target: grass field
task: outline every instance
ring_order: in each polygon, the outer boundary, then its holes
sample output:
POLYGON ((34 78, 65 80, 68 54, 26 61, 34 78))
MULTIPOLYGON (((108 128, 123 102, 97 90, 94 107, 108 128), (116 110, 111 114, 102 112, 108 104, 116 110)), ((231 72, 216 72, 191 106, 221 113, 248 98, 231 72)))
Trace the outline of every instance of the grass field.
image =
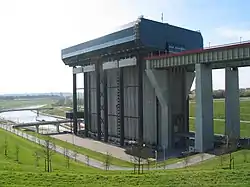
POLYGON ((0 99, 0 109, 17 108, 22 107, 26 107, 30 106, 39 105, 49 104, 53 102, 55 102, 50 98, 40 98, 36 99, 32 98, 33 99, 11 100, 6 100, 0 99))
MULTIPOLYGON (((42 112, 47 114, 51 114, 52 115, 65 117, 65 114, 67 111, 71 111, 72 109, 68 107, 64 107, 62 106, 60 107, 55 107, 51 110, 43 110, 42 112)), ((46 107, 50 106, 48 105, 46 106, 44 107, 46 107)))
MULTIPOLYGON (((70 143, 59 140, 55 138, 52 138, 53 142, 57 145, 71 150, 75 150, 79 153, 84 155, 88 155, 89 157, 97 160, 100 161, 104 162, 106 157, 105 156, 104 154, 81 147, 74 145, 70 143)), ((130 167, 133 165, 129 162, 124 161, 116 158, 112 157, 111 162, 111 164, 119 166, 130 167)), ((41 139, 47 139, 47 137, 46 135, 42 135, 38 134, 35 132, 30 131, 26 131, 26 133, 30 134, 37 137, 41 139)))
MULTIPOLYGON (((28 141, 9 132, 3 131, 5 130, 0 129, 0 145, 1 149, 0 160, 0 171, 6 170, 17 171, 33 171, 40 172, 44 171, 44 155, 45 157, 44 148, 34 143, 28 141), (39 154, 40 158, 38 162, 38 166, 37 167, 35 153, 39 154), (7 149, 7 155, 4 154, 7 149), (17 155, 19 156, 17 160, 17 155), (17 153, 19 149, 18 154, 17 153)), ((52 165, 53 171, 68 172, 73 172, 95 171, 95 169, 86 166, 82 164, 79 164, 73 161, 70 161, 70 166, 68 169, 66 166, 66 159, 61 155, 53 152, 52 159, 52 165)))
MULTIPOLYGON (((219 99, 221 100, 214 100, 214 105, 213 103, 214 109, 214 132, 218 134, 224 134, 225 128, 225 121, 223 121, 225 118, 225 104, 224 99, 219 99)), ((243 122, 241 122, 241 136, 244 137, 250 137, 250 100, 245 99, 241 99, 243 100, 240 100, 240 118, 243 122), (245 121, 249 121, 249 123, 244 122, 245 121)), ((190 117, 195 117, 195 102, 191 101, 190 104, 190 117)), ((195 119, 190 119, 190 130, 195 130, 195 119)))
POLYGON ((39 167, 35 166, 35 160, 33 156, 34 151, 38 151, 43 152, 43 149, 39 146, 35 144, 10 133, 0 129, 0 145, 1 149, 0 158, 0 186, 72 186, 77 186, 96 187, 105 186, 109 187, 114 186, 130 187, 135 186, 203 186, 250 186, 250 168, 249 161, 244 162, 243 158, 243 154, 239 151, 235 153, 235 169, 231 170, 227 169, 227 159, 224 159, 224 165, 220 166, 220 157, 214 159, 192 167, 178 170, 154 171, 147 171, 143 174, 132 174, 131 172, 103 171, 88 167, 73 161, 70 162, 70 169, 66 168, 65 158, 61 155, 54 153, 52 162, 53 172, 49 173, 45 172, 43 158, 39 163, 39 167), (8 156, 6 157, 3 150, 5 139, 8 143, 8 156), (19 162, 16 161, 16 154, 15 152, 17 144, 19 147, 19 162))

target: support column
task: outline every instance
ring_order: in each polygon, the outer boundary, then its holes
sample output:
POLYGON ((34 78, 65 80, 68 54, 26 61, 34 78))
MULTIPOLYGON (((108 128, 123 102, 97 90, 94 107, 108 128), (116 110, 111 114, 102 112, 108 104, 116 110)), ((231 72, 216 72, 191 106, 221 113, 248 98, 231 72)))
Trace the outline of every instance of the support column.
POLYGON ((88 121, 89 116, 88 109, 89 111, 88 102, 88 94, 89 96, 88 91, 88 74, 86 73, 84 73, 84 131, 85 137, 88 137, 89 125, 89 119, 88 121))
POLYGON ((138 132, 139 144, 142 144, 143 142, 143 70, 144 68, 140 55, 137 56, 138 72, 138 114, 139 116, 138 129, 139 127, 138 132))
POLYGON ((73 131, 76 136, 77 134, 77 76, 76 78, 77 74, 73 74, 73 131))
POLYGON ((107 87, 107 72, 105 69, 103 72, 103 85, 104 101, 104 142, 108 142, 108 94, 107 90, 108 92, 107 87))
POLYGON ((101 100, 100 96, 101 98, 100 91, 100 66, 97 60, 95 67, 96 69, 96 103, 97 117, 96 122, 97 120, 97 139, 100 140, 101 140, 101 100))
POLYGON ((157 110, 158 110, 157 121, 158 119, 159 128, 158 126, 159 132, 158 131, 160 138, 158 138, 159 143, 162 147, 164 145, 167 149, 171 149, 172 145, 172 129, 171 124, 172 126, 171 120, 172 122, 171 109, 170 99, 169 84, 169 71, 167 70, 162 70, 148 69, 147 68, 146 73, 154 89, 160 105, 157 110))
POLYGON ((240 111, 239 92, 239 87, 238 72, 238 68, 233 68, 227 67, 225 70, 225 118, 226 122, 225 127, 225 135, 228 135, 229 138, 236 138, 236 139, 240 138, 240 111))
POLYGON ((213 118, 213 100, 212 79, 212 68, 210 64, 197 64, 195 65, 196 75, 196 110, 195 131, 196 131, 195 136, 195 147, 196 151, 200 152, 204 152, 206 151, 214 148, 214 139, 213 118))

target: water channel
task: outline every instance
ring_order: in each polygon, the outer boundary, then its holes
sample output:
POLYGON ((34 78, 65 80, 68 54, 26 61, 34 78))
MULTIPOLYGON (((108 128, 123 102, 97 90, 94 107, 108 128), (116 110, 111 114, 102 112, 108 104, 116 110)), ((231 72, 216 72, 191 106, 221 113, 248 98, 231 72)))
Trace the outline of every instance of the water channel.
MULTIPOLYGON (((61 120, 58 118, 52 117, 40 114, 37 116, 36 112, 27 110, 25 111, 20 111, 6 112, 0 113, 0 118, 3 119, 15 122, 16 123, 26 123, 44 121, 52 121, 61 120)), ((46 133, 56 133, 56 126, 54 125, 41 125, 43 126, 39 126, 39 132, 43 134, 46 133)), ((34 106, 24 107, 25 108, 36 108, 43 107, 43 105, 38 105, 34 106)), ((64 131, 68 131, 69 130, 65 128, 60 126, 59 128, 60 132, 64 131)), ((32 127, 24 127, 30 130, 36 130, 36 127, 34 126, 30 126, 32 127)))

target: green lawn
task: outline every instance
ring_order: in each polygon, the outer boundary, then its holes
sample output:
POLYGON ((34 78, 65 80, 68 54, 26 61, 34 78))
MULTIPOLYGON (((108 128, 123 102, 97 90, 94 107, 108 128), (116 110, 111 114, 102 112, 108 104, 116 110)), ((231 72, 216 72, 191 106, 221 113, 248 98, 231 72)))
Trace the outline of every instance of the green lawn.
MULTIPOLYGON (((35 151, 44 152, 42 147, 10 133, 0 129, 0 144, 1 148, 0 157, 0 186, 37 186, 75 186, 98 187, 105 186, 109 187, 120 186, 124 187, 145 186, 151 187, 152 186, 211 186, 250 186, 250 171, 248 162, 244 163, 242 158, 236 156, 236 154, 243 155, 242 153, 235 153, 235 169, 231 170, 225 169, 221 169, 220 164, 217 158, 192 167, 178 170, 154 171, 148 171, 139 175, 124 171, 103 171, 89 167, 73 161, 70 162, 70 169, 66 168, 65 162, 65 158, 61 155, 54 153, 52 159, 52 164, 53 170, 50 174, 44 171, 44 160, 41 158, 38 168, 35 164, 35 159, 33 155, 35 151), (4 143, 6 139, 8 143, 8 156, 4 156, 4 143), (16 161, 16 146, 19 145, 19 162, 16 161)), ((226 163, 226 158, 224 162, 226 163)))
MULTIPOLYGON (((214 118, 217 119, 225 119, 225 104, 224 99, 220 99, 222 100, 214 100, 213 104, 214 114, 214 118)), ((250 100, 246 99, 242 99, 241 101, 240 99, 240 119, 244 121, 250 121, 250 100)), ((190 103, 190 111, 189 109, 190 115, 191 117, 195 117, 195 103, 196 102, 192 101, 190 103)))
MULTIPOLYGON (((37 144, 33 143, 11 133, 0 129, 0 145, 1 149, 0 156, 0 171, 2 172, 6 170, 10 170, 14 172, 44 172, 44 165, 45 149, 37 144), (37 153, 40 157, 37 166, 35 153, 37 153), (5 150, 7 150, 7 155, 5 155, 5 150), (17 154, 17 150, 19 150, 18 152, 17 154), (18 155, 18 160, 17 158, 18 155)), ((72 172, 70 173, 79 172, 93 172, 97 170, 95 169, 75 162, 71 160, 69 168, 66 168, 67 164, 66 160, 63 155, 58 154, 54 152, 52 155, 52 168, 54 172, 72 172)))
MULTIPOLYGON (((220 169, 227 169, 229 168, 230 158, 229 154, 225 154, 227 155, 220 156, 216 156, 215 158, 208 160, 196 165, 189 167, 191 168, 200 170, 200 169, 204 170, 208 170, 213 169, 211 170, 220 169)), ((250 150, 245 149, 243 150, 239 150, 231 154, 234 159, 234 168, 237 170, 243 169, 245 170, 249 170, 250 172, 250 150)))
MULTIPOLYGON (((41 112, 48 114, 59 116, 65 117, 65 114, 67 111, 71 111, 72 109, 68 107, 62 107, 64 106, 58 107, 59 106, 55 107, 51 110, 44 110, 41 112)), ((48 105, 46 106, 44 107, 46 107, 50 106, 48 105)))
MULTIPOLYGON (((88 155, 89 157, 97 160, 100 161, 104 162, 106 157, 104 154, 81 147, 77 146, 67 142, 59 140, 55 138, 52 138, 54 143, 59 146, 72 150, 76 150, 79 153, 84 155, 88 155)), ((112 157, 111 162, 111 164, 119 166, 130 167, 132 166, 132 164, 123 160, 116 158, 112 157)), ((28 133, 42 139, 47 139, 47 137, 46 135, 42 135, 38 134, 35 132, 30 131, 26 131, 26 133, 28 133)))
MULTIPOLYGON (((220 121, 215 119, 225 119, 225 104, 224 99, 220 99, 222 100, 214 100, 213 107, 214 105, 214 132, 218 134, 224 134, 225 128, 225 121, 220 121)), ((250 121, 250 100, 245 99, 240 101, 240 119, 243 121, 250 121)), ((250 137, 250 123, 241 122, 241 137, 250 137)), ((195 103, 196 102, 192 101, 190 103, 190 117, 195 117, 195 103)), ((190 119, 190 130, 195 130, 195 121, 194 119, 190 119)))

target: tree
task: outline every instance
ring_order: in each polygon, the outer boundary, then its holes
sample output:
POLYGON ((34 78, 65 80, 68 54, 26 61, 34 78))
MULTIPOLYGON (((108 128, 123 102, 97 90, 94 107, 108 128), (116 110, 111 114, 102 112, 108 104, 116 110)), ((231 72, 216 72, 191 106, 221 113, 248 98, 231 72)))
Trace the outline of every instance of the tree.
POLYGON ((48 140, 45 140, 44 150, 45 166, 45 171, 50 172, 52 172, 52 156, 54 152, 53 147, 52 149, 52 144, 50 138, 46 139, 48 140))
POLYGON ((105 158, 104 167, 106 171, 110 169, 109 168, 111 164, 111 155, 107 152, 105 156, 105 158))
POLYGON ((89 155, 86 155, 86 163, 88 167, 89 165, 89 155))
POLYGON ((243 161, 244 163, 248 162, 248 157, 247 152, 248 154, 247 150, 243 150, 242 152, 243 156, 243 161))
POLYGON ((8 154, 8 141, 6 137, 5 136, 4 145, 4 154, 7 158, 8 154))
POLYGON ((150 170, 151 159, 149 158, 148 157, 146 161, 147 163, 147 169, 150 170))
POLYGON ((143 146, 137 145, 139 146, 132 146, 133 164, 134 162, 134 173, 136 173, 136 169, 137 167, 137 172, 138 174, 143 173, 143 162, 142 158, 144 145, 143 146))
POLYGON ((16 156, 16 161, 19 162, 19 154, 20 148, 18 144, 16 146, 16 152, 15 150, 16 156))
POLYGON ((69 170, 70 164, 70 159, 69 150, 67 149, 65 149, 65 156, 66 164, 66 168, 68 168, 69 170))
POLYGON ((76 149, 73 153, 74 161, 77 162, 77 157, 78 153, 76 149))
POLYGON ((33 156, 35 157, 35 166, 38 167, 39 167, 39 162, 41 157, 39 153, 39 151, 35 151, 33 156))
POLYGON ((184 160, 184 167, 187 167, 189 162, 189 155, 185 155, 184 160))
POLYGON ((201 161, 204 161, 205 154, 203 153, 200 154, 201 161))

